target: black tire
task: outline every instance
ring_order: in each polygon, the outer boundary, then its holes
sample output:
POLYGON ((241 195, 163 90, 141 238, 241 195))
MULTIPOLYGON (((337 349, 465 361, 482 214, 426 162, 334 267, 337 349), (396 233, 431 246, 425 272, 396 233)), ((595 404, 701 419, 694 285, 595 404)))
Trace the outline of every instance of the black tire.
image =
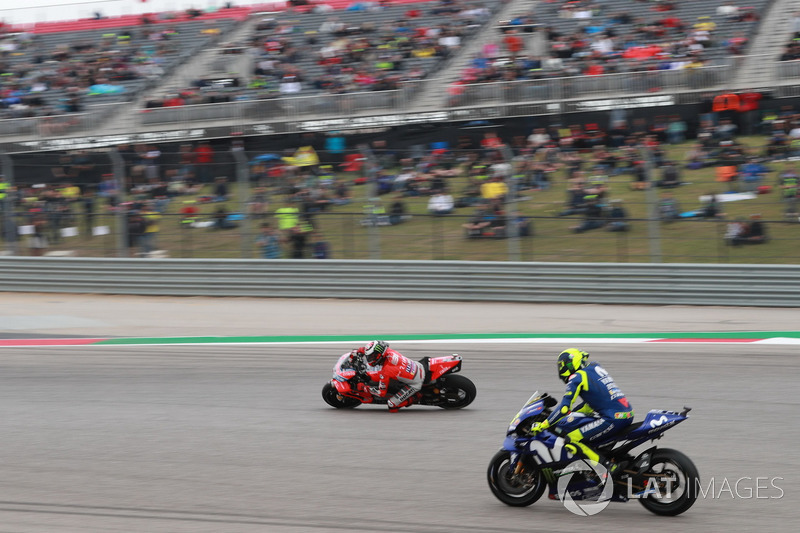
POLYGON ((510 478, 509 467, 511 463, 510 452, 506 450, 500 450, 495 454, 490 463, 487 473, 488 483, 493 494, 502 502, 510 506, 521 507, 531 505, 541 497, 547 485, 540 470, 535 471, 532 485, 522 485, 510 478))
POLYGON ((467 406, 473 402, 476 396, 476 388, 473 382, 464 376, 458 375, 446 375, 439 380, 439 388, 444 390, 444 399, 436 405, 442 408, 447 409, 460 409, 467 406))
POLYGON ((688 510, 697 500, 700 480, 698 470, 691 460, 684 454, 675 449, 656 449, 651 458, 649 470, 645 473, 656 474, 667 474, 676 476, 676 481, 667 489, 638 500, 646 509, 655 514, 665 516, 676 516, 688 510))
POLYGON ((347 409, 354 408, 362 404, 357 399, 340 396, 330 382, 324 385, 322 391, 322 397, 327 404, 338 409, 347 409))

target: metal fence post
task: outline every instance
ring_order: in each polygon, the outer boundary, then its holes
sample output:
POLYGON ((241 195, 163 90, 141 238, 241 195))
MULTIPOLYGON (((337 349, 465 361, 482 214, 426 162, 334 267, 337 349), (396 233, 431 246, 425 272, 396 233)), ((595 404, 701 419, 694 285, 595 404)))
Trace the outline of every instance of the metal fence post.
POLYGON ((514 161, 513 153, 507 144, 502 146, 501 152, 505 161, 511 170, 505 175, 505 181, 508 191, 505 198, 506 224, 506 233, 508 244, 508 261, 521 261, 521 255, 519 234, 517 226, 517 189, 518 181, 515 177, 513 165, 514 161))
POLYGON ((126 211, 123 205, 125 197, 125 164, 123 159, 115 147, 109 151, 109 155, 112 165, 115 187, 117 191, 117 198, 115 215, 116 223, 116 227, 117 257, 128 257, 128 230, 126 211))
POLYGON ((249 172, 249 161, 244 151, 233 149, 231 151, 236 164, 237 188, 237 194, 240 206, 240 210, 243 216, 240 227, 241 249, 241 258, 251 258, 251 249, 252 231, 249 214, 247 209, 250 185, 249 172))
POLYGON ((365 186, 366 204, 365 213, 368 226, 368 230, 369 254, 371 259, 380 259, 381 255, 380 243, 380 231, 379 224, 381 215, 386 215, 379 210, 379 205, 380 199, 378 195, 378 189, 379 185, 377 180, 378 162, 368 144, 358 144, 359 153, 363 154, 365 161, 363 167, 366 180, 365 186))
POLYGON ((662 257, 660 227, 660 214, 658 208, 658 197, 653 176, 654 167, 653 169, 652 151, 648 148, 642 147, 639 152, 645 162, 646 178, 646 196, 648 207, 648 234, 650 253, 650 261, 654 263, 662 263, 662 257))
POLYGON ((12 158, 7 153, 0 153, 0 162, 2 165, 2 178, 7 187, 2 191, 5 195, 1 204, 3 215, 2 228, 3 226, 3 237, 6 243, 7 251, 14 255, 18 255, 18 241, 19 237, 16 225, 14 219, 14 199, 16 195, 14 192, 14 166, 12 158))

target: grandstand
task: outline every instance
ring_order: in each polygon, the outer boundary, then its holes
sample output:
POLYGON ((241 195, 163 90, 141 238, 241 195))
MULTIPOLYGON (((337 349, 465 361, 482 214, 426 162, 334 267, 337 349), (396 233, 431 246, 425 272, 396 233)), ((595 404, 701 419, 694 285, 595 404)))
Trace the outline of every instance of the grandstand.
POLYGON ((32 27, 7 29, 2 39, 3 103, 0 137, 7 141, 152 131, 224 125, 234 128, 249 124, 329 118, 369 116, 517 103, 537 103, 627 95, 670 94, 698 95, 707 90, 771 88, 779 82, 791 92, 792 80, 786 61, 778 71, 778 50, 791 37, 789 13, 800 6, 798 0, 751 0, 733 17, 713 2, 610 0, 598 2, 547 0, 532 3, 454 0, 385 2, 354 2, 338 0, 292 8, 276 5, 223 9, 210 13, 161 13, 144 20, 139 16, 36 24, 32 27), (511 53, 504 39, 523 22, 522 49, 511 53), (772 52, 770 60, 741 54, 764 53, 772 52), (759 32, 759 24, 770 24, 771 32, 759 32))

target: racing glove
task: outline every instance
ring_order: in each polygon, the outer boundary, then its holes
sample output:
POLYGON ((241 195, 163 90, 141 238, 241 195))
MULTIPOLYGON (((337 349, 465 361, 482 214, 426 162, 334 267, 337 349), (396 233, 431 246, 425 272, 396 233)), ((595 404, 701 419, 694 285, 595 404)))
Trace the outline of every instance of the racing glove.
POLYGON ((543 422, 532 425, 529 431, 530 435, 534 436, 547 429, 550 427, 549 421, 546 420, 543 422))

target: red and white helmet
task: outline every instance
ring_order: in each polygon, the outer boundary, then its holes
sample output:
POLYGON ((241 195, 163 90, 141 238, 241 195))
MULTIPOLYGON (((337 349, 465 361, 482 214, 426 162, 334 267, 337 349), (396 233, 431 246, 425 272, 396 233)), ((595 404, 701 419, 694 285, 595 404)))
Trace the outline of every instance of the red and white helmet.
POLYGON ((370 366, 374 366, 382 364, 389 346, 389 344, 384 341, 375 340, 370 342, 361 349, 361 350, 364 355, 367 362, 370 366))

